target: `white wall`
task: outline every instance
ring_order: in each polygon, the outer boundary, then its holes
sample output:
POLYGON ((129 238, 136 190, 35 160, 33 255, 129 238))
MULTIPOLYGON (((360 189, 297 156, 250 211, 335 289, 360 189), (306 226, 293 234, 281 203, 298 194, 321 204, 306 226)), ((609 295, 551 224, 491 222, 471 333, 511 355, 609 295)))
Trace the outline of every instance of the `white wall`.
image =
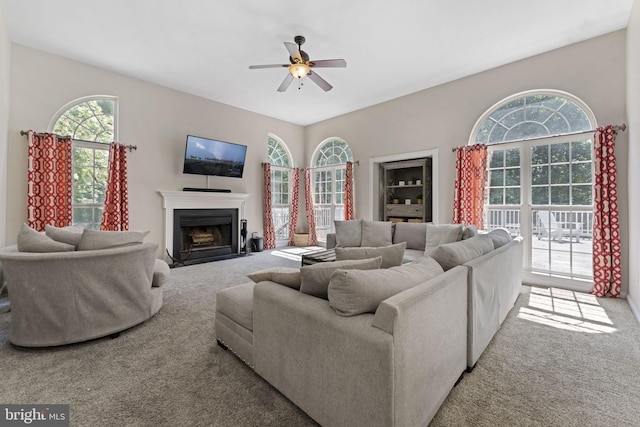
POLYGON ((7 31, 2 10, 0 10, 0 246, 6 245, 6 239, 7 183, 7 151, 8 123, 10 107, 10 69, 11 43, 7 31))
MULTIPOLYGON (((472 128, 479 117, 495 103, 512 94, 531 89, 554 89, 566 91, 580 98, 593 110, 599 125, 620 124, 626 120, 625 59, 626 34, 623 30, 533 57, 332 119, 305 128, 305 138, 307 163, 316 146, 327 137, 338 136, 346 140, 353 150, 355 159, 361 160, 356 172, 356 217, 366 217, 370 210, 368 182, 369 159, 402 153, 437 150, 439 159, 439 192, 437 204, 439 222, 451 221, 453 204, 454 158, 451 147, 467 144, 472 128)), ((627 165, 622 161, 619 167, 619 187, 622 237, 628 233, 627 197, 627 165)), ((617 157, 626 160, 628 151, 627 133, 621 133, 618 138, 617 157)), ((628 289, 627 271, 628 265, 628 241, 623 238, 624 292, 628 289)))
MULTIPOLYGON (((629 130, 629 151, 627 159, 628 165, 628 182, 637 186, 640 181, 640 55, 640 2, 635 0, 627 30, 627 110, 629 130)), ((640 203, 640 193, 637 189, 629 192, 628 214, 629 218, 629 231, 628 235, 629 245, 629 295, 628 300, 636 316, 640 321, 640 203)))
POLYGON ((182 174, 182 165, 186 135, 192 134, 248 145, 244 175, 243 179, 210 177, 210 188, 229 188, 234 192, 250 194, 245 210, 249 231, 262 232, 262 162, 267 160, 267 137, 270 132, 281 138, 291 150, 296 165, 302 164, 304 158, 303 127, 173 90, 22 46, 13 44, 11 54, 11 91, 10 116, 8 129, 9 149, 7 221, 7 242, 14 243, 21 223, 26 220, 26 163, 27 149, 26 138, 19 134, 20 130, 45 131, 56 111, 71 100, 90 95, 111 95, 119 97, 119 141, 128 144, 137 145, 138 149, 128 156, 129 174, 130 229, 151 230, 146 240, 160 244, 159 255, 164 252, 164 214, 159 190, 180 190, 184 187, 206 187, 206 177, 182 174))

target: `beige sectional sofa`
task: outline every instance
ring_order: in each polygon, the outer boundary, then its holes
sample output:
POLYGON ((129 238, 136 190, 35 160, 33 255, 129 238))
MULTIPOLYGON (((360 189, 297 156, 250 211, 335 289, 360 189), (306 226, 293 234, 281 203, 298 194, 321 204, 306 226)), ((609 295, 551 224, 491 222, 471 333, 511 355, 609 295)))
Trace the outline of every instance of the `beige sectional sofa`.
POLYGON ((315 264, 297 269, 276 268, 250 275, 254 282, 222 290, 218 294, 215 323, 217 340, 222 346, 230 349, 265 379, 320 424, 326 426, 366 425, 375 426, 414 426, 427 425, 466 368, 473 367, 495 333, 519 294, 522 251, 520 240, 498 232, 474 237, 469 229, 468 239, 462 240, 465 228, 455 226, 435 228, 426 224, 411 224, 407 228, 363 222, 363 228, 374 233, 363 239, 389 240, 404 234, 412 240, 379 247, 375 258, 356 261, 339 258, 358 258, 371 247, 336 248, 336 262, 315 264), (394 258, 399 246, 416 252, 406 251, 415 261, 383 269, 371 269, 370 264, 362 270, 350 263, 371 263, 371 259, 394 258), (327 300, 309 293, 309 281, 327 281, 327 300), (441 243, 435 247, 416 248, 420 241, 441 243))

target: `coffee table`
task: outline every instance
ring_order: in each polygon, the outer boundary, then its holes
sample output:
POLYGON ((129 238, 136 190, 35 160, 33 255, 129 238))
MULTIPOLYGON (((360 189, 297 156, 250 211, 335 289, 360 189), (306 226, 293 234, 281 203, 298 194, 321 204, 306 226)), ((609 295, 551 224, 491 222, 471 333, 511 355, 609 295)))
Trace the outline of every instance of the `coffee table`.
POLYGON ((311 253, 306 255, 302 255, 302 266, 315 264, 321 262, 332 262, 336 260, 335 255, 335 249, 330 249, 328 250, 311 253))

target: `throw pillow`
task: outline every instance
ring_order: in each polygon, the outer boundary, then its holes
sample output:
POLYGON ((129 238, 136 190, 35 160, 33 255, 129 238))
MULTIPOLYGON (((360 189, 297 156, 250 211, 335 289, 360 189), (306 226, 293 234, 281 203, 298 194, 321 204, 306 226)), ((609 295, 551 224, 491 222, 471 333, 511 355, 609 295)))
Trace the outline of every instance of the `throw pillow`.
POLYGON ((336 246, 343 247, 357 247, 361 246, 362 236, 362 219, 355 219, 357 220, 334 221, 336 241, 336 246))
POLYGON ((45 234, 52 239, 56 241, 73 245, 76 251, 79 245, 84 227, 78 225, 74 225, 62 228, 56 227, 52 225, 45 225, 45 234))
POLYGON ((407 245, 406 248, 409 249, 424 250, 426 243, 426 223, 419 223, 399 222, 395 224, 395 233, 393 239, 395 243, 406 241, 407 245))
POLYGON ((351 316, 369 312, 374 313, 381 302, 392 296, 405 290, 423 283, 439 274, 443 274, 443 269, 436 261, 428 257, 421 257, 414 262, 393 268, 367 271, 343 270, 338 270, 332 275, 328 290, 329 304, 340 316, 351 316))
POLYGON ((479 235, 469 239, 440 245, 431 255, 442 267, 446 271, 458 265, 461 265, 471 260, 479 257, 493 250, 494 248, 493 243, 490 237, 486 235, 479 235))
POLYGON ((434 224, 428 223, 426 227, 426 237, 425 248, 436 247, 443 244, 454 242, 461 240, 463 229, 463 224, 434 224))
POLYGON ((284 267, 273 267, 247 274, 247 277, 256 283, 263 281, 271 281, 294 289, 299 290, 301 285, 301 277, 300 268, 284 267))
POLYGON ((17 247, 19 252, 35 252, 39 253, 56 252, 74 251, 74 246, 69 244, 53 240, 44 233, 39 232, 23 223, 20 231, 17 237, 17 247))
POLYGON ((341 248, 335 247, 336 259, 337 261, 344 260, 354 260, 371 258, 381 256, 382 258, 382 262, 380 268, 387 268, 402 265, 404 254, 406 247, 406 242, 401 242, 401 243, 380 247, 341 248))
POLYGON ((492 239, 495 249, 497 249, 503 246, 512 240, 511 236, 508 230, 502 228, 498 228, 490 231, 487 235, 492 239))
POLYGON ((381 257, 356 260, 345 260, 341 261, 317 263, 312 265, 304 266, 300 269, 301 279, 300 292, 322 298, 327 300, 327 289, 333 272, 340 269, 346 270, 353 269, 369 270, 370 269, 379 269, 382 261, 381 257))
POLYGON ((475 236, 478 235, 478 231, 476 226, 473 224, 469 224, 471 225, 466 226, 463 231, 462 240, 465 240, 475 236))
POLYGON ((84 229, 81 238, 78 250, 93 250, 141 244, 148 232, 130 231, 103 231, 84 229))
POLYGON ((374 221, 363 220, 362 223, 362 242, 360 246, 365 247, 377 247, 392 245, 392 222, 374 221))

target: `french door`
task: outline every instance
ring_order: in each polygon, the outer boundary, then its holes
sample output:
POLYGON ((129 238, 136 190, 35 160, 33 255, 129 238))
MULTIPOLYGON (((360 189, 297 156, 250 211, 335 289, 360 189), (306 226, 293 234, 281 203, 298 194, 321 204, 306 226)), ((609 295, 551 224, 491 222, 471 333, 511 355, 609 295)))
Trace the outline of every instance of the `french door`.
POLYGON ((587 289, 592 281, 592 251, 593 197, 592 193, 593 159, 592 139, 586 135, 568 135, 489 146, 489 155, 485 211, 487 228, 505 227, 513 234, 520 234, 524 237, 525 251, 524 268, 528 282, 547 284, 551 278, 556 285, 561 280, 570 286, 587 289))
POLYGON ((334 220, 344 220, 344 201, 346 174, 346 169, 345 165, 319 168, 314 169, 313 175, 314 216, 316 227, 316 233, 319 242, 325 242, 327 233, 334 232, 334 220))

